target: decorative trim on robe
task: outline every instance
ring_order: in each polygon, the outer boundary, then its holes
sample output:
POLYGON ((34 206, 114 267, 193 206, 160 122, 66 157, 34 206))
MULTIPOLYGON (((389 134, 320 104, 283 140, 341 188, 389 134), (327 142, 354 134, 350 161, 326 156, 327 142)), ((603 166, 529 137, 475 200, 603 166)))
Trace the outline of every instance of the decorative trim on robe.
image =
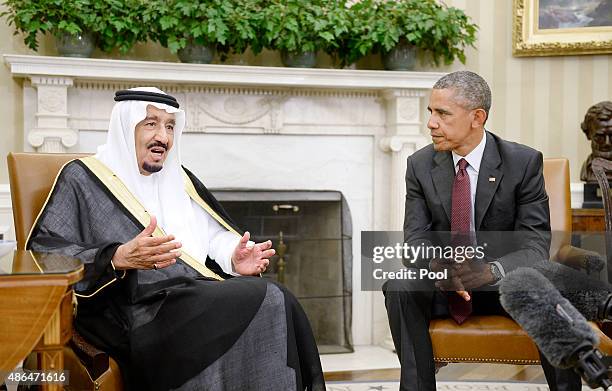
POLYGON ((32 234, 36 225, 38 221, 42 215, 50 199, 61 173, 66 166, 70 163, 77 159, 73 159, 62 165, 63 166, 59 169, 58 174, 55 178, 50 190, 42 206, 33 222, 27 237, 25 241, 23 250, 26 250, 32 234))
POLYGON ((201 198, 191 180, 185 171, 182 171, 185 189, 186 192, 194 202, 195 202, 201 207, 212 217, 221 225, 231 232, 241 237, 242 235, 237 232, 234 228, 214 211, 212 207, 211 207, 201 198))
MULTIPOLYGON (((59 170, 57 175, 44 202, 35 219, 31 227, 25 242, 25 248, 30 240, 32 234, 49 201, 54 190, 61 173, 66 166, 75 160, 79 159, 72 159, 63 164, 59 170)), ((94 296, 102 290, 113 283, 117 281, 117 277, 115 277, 90 294, 81 294, 73 292, 74 296, 85 298, 90 298, 94 296)), ((34 252, 30 251, 30 253, 36 264, 36 265, 42 274, 43 272, 35 257, 34 252)), ((123 275, 119 278, 121 279, 125 278, 126 274, 126 270, 123 270, 123 275)), ((114 271, 116 269, 111 261, 111 265, 114 271)))
MULTIPOLYGON (((119 202, 124 205, 130 214, 131 214, 145 227, 150 224, 151 218, 147 210, 129 190, 121 180, 105 165, 93 156, 79 158, 108 189, 119 202)), ((221 281, 225 279, 212 271, 201 262, 181 249, 181 260, 204 277, 212 278, 221 281)), ((207 210, 213 217, 227 228, 228 224, 219 218, 205 202, 201 200, 211 211, 207 210)), ((158 225, 152 235, 154 237, 159 237, 167 235, 158 225)))

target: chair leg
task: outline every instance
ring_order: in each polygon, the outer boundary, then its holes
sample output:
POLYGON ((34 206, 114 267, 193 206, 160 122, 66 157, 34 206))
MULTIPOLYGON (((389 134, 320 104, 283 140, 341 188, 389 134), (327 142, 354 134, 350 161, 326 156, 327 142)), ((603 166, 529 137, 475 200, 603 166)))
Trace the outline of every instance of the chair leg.
POLYGON ((442 368, 448 365, 450 363, 444 362, 435 362, 435 373, 437 374, 441 368, 442 368))

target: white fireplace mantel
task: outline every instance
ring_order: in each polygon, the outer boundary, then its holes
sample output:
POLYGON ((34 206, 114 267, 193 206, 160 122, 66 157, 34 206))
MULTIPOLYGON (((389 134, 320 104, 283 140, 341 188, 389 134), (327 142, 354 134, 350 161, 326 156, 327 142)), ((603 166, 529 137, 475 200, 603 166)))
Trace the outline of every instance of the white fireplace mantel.
POLYGON ((355 89, 379 90, 388 89, 428 89, 444 74, 428 72, 391 72, 363 70, 271 67, 196 64, 98 59, 77 59, 73 58, 6 54, 3 58, 14 76, 23 77, 41 76, 66 77, 83 80, 146 82, 192 84, 285 87, 355 89))
POLYGON ((405 184, 404 179, 406 157, 430 142, 424 123, 426 114, 424 101, 430 88, 443 73, 290 68, 191 64, 97 59, 83 59, 5 54, 3 58, 14 78, 23 78, 24 150, 45 152, 94 152, 97 145, 104 143, 115 90, 144 85, 157 86, 176 96, 187 115, 187 123, 181 144, 183 161, 212 188, 219 187, 289 190, 340 190, 347 200, 353 222, 353 337, 355 344, 381 343, 387 334, 387 324, 381 292, 361 292, 360 241, 361 231, 380 230, 401 230, 404 213, 405 184))

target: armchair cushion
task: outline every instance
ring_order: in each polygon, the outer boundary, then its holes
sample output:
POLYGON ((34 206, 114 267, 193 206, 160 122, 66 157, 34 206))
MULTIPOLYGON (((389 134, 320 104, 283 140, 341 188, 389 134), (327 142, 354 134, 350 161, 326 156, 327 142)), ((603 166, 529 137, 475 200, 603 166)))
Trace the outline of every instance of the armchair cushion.
MULTIPOLYGON (((430 332, 434 353, 434 361, 439 362, 483 362, 526 365, 531 364, 539 364, 539 356, 536 346, 523 329, 511 319, 503 316, 472 316, 461 325, 457 325, 452 319, 433 319, 430 324, 430 332)), ((599 349, 606 354, 612 355, 612 340, 603 333, 596 323, 590 322, 600 339, 599 349)))

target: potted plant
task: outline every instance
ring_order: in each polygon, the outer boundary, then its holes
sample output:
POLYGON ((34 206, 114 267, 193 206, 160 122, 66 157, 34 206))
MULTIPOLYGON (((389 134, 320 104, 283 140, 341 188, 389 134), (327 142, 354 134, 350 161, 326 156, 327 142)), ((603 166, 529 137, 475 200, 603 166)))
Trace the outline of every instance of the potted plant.
POLYGON ((334 63, 338 64, 342 67, 347 66, 354 62, 348 63, 344 63, 342 53, 344 45, 353 28, 353 23, 351 11, 346 0, 333 0, 324 2, 324 13, 322 22, 324 27, 321 34, 325 39, 325 43, 322 50, 332 57, 334 63))
POLYGON ((372 28, 376 21, 376 5, 375 0, 361 0, 352 4, 348 9, 349 23, 345 32, 337 37, 337 46, 335 57, 339 60, 342 67, 355 63, 360 59, 374 50, 378 40, 378 32, 372 28))
POLYGON ((243 53, 250 45, 256 50, 261 46, 256 44, 258 35, 253 21, 257 18, 256 6, 259 1, 247 0, 156 0, 148 3, 146 15, 151 21, 150 38, 169 48, 171 52, 176 53, 182 62, 201 63, 210 63, 213 59, 215 51, 220 52, 223 60, 230 53, 243 53))
POLYGON ((16 0, 5 0, 7 10, 1 13, 0 17, 6 17, 9 24, 15 26, 15 35, 21 33, 25 35, 24 41, 27 46, 34 50, 38 50, 38 42, 37 37, 38 33, 52 33, 56 39, 57 48, 60 55, 76 57, 89 57, 95 48, 92 28, 95 24, 96 15, 91 10, 93 0, 76 0, 72 1, 50 0, 24 1, 16 0))
POLYGON ((264 46, 262 26, 266 16, 264 11, 267 0, 230 0, 226 9, 226 21, 229 31, 226 43, 217 45, 217 50, 220 54, 222 61, 225 61, 229 55, 242 55, 249 47, 253 54, 257 55, 261 52, 264 46))
POLYGON ((298 0, 272 0, 264 9, 263 31, 265 43, 267 48, 280 51, 283 62, 286 66, 299 67, 314 67, 316 62, 316 52, 321 49, 330 52, 337 45, 336 38, 341 32, 348 30, 346 16, 343 12, 345 0, 313 0, 305 2, 298 0))
POLYGON ((149 30, 154 21, 150 12, 147 8, 145 0, 91 0, 92 5, 91 9, 95 16, 94 25, 92 28, 96 35, 97 44, 99 48, 106 52, 110 52, 116 48, 122 53, 126 53, 132 48, 135 43, 148 41, 149 30))
POLYGON ((439 66, 441 60, 446 64, 451 64, 457 57, 461 62, 465 62, 464 50, 466 46, 473 46, 476 38, 477 25, 473 24, 464 12, 456 8, 449 7, 434 0, 363 0, 350 7, 354 22, 343 52, 345 61, 351 61, 370 52, 380 52, 383 57, 383 63, 388 70, 412 70, 414 66, 416 50, 420 49, 430 54, 432 62, 439 66))
POLYGON ((150 1, 147 7, 148 13, 152 21, 149 35, 151 39, 158 42, 164 47, 169 48, 172 53, 176 53, 182 62, 199 63, 210 63, 213 59, 216 42, 224 43, 227 39, 228 29, 223 17, 225 1, 161 0, 150 1))
POLYGON ((55 37, 59 55, 78 57, 89 57, 97 44, 101 49, 107 52, 117 48, 122 52, 127 52, 135 42, 146 41, 148 28, 143 0, 42 0, 32 1, 6 0, 7 10, 0 15, 7 18, 10 24, 15 26, 16 31, 25 34, 24 42, 35 51, 38 47, 37 33, 52 33, 55 37))

